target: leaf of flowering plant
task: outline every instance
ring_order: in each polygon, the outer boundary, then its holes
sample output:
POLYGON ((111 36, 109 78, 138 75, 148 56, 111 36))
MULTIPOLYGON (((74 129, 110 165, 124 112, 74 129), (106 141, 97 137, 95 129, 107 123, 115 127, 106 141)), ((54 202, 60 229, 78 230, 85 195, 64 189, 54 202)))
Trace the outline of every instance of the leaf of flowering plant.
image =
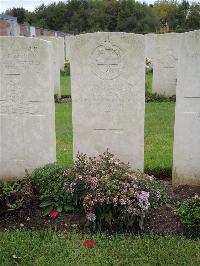
POLYGON ((50 218, 53 219, 54 219, 58 216, 59 212, 56 210, 52 210, 50 214, 50 218))
POLYGON ((94 247, 95 246, 95 242, 92 240, 86 240, 83 242, 83 246, 88 247, 94 247))
POLYGON ((44 216, 46 216, 50 214, 53 209, 53 206, 48 206, 44 208, 44 216))
POLYGON ((111 211, 107 212, 109 213, 105 213, 105 220, 111 227, 112 224, 113 216, 111 211))

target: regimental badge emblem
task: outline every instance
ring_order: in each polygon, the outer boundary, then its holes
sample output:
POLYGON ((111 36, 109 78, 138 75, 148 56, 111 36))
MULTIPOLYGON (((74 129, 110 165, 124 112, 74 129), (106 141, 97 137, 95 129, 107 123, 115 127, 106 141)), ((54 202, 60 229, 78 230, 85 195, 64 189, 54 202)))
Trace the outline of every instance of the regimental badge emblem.
POLYGON ((91 58, 91 62, 92 72, 97 75, 100 79, 107 80, 111 80, 117 78, 121 73, 123 66, 122 57, 122 53, 121 49, 117 46, 112 44, 111 43, 110 41, 106 41, 96 47, 92 53, 91 58))

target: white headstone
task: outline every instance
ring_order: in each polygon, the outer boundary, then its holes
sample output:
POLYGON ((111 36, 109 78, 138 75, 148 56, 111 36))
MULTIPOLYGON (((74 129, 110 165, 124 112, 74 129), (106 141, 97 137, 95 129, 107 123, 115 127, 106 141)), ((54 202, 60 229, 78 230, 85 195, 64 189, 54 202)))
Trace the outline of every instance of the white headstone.
POLYGON ((30 37, 36 37, 36 30, 34 26, 30 26, 30 37))
POLYGON ((144 35, 145 37, 145 50, 146 58, 149 58, 153 60, 155 56, 156 50, 156 40, 157 34, 151 33, 150 34, 146 34, 144 35))
POLYGON ((92 34, 85 34, 70 38, 71 80, 72 87, 73 121, 73 139, 74 157, 78 151, 94 156, 103 152, 108 148, 122 160, 125 162, 130 162, 133 168, 143 170, 144 160, 144 121, 145 85, 145 45, 144 36, 140 35, 124 33, 96 33, 92 34))
POLYGON ((47 41, 51 41, 53 46, 52 58, 53 64, 53 70, 52 68, 53 73, 54 89, 54 94, 58 95, 59 97, 61 96, 60 79, 60 44, 58 38, 54 37, 46 36, 40 36, 39 38, 47 41))
POLYGON ((66 35, 65 38, 65 58, 66 60, 70 60, 70 37, 71 39, 72 35, 66 35))
POLYGON ((0 37, 0 64, 1 68, 0 75, 0 178, 23 177, 26 169, 30 172, 34 169, 56 160, 55 129, 55 117, 53 89, 51 79, 50 59, 51 53, 51 43, 34 38, 18 37, 0 37))
POLYGON ((59 42, 59 48, 60 64, 60 70, 64 71, 64 66, 65 56, 65 52, 64 41, 65 41, 64 37, 59 37, 57 38, 59 42))
POLYGON ((178 67, 178 79, 177 90, 175 123, 174 140, 173 177, 173 185, 200 185, 200 30, 198 31, 190 32, 183 35, 178 67))
POLYGON ((179 33, 167 33, 165 34, 158 34, 156 40, 156 50, 155 57, 153 61, 153 92, 164 95, 169 96, 176 95, 177 74, 178 52, 179 52, 180 38, 181 34, 179 33))

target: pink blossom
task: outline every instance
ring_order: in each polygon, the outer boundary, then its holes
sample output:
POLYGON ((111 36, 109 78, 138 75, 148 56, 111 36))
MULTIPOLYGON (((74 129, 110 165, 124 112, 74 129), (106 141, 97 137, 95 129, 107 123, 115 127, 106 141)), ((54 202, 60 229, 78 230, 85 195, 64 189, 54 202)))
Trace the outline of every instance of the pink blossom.
POLYGON ((94 222, 96 219, 96 215, 94 213, 90 212, 86 214, 87 221, 88 220, 94 222))

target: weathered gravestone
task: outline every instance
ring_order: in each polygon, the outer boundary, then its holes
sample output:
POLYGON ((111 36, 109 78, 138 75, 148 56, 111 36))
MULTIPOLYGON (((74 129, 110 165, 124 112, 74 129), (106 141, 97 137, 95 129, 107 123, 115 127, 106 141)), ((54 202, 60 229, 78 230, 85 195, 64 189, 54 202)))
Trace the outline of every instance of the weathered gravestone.
POLYGON ((150 33, 148 34, 143 35, 145 36, 145 52, 146 58, 148 58, 152 59, 152 61, 154 60, 156 51, 156 38, 158 35, 159 34, 150 33))
POLYGON ((173 176, 173 185, 180 185, 186 184, 191 185, 200 185, 200 31, 193 31, 195 32, 185 33, 183 36, 179 59, 178 70, 177 98, 176 107, 174 141, 173 176))
POLYGON ((65 55, 65 48, 64 41, 65 41, 64 37, 58 37, 57 40, 58 38, 59 45, 59 49, 60 65, 60 70, 64 71, 64 67, 65 55))
POLYGON ((34 26, 30 26, 30 37, 36 37, 36 30, 34 26))
POLYGON ((66 60, 70 60, 70 37, 71 39, 72 35, 66 35, 65 38, 65 58, 66 60))
POLYGON ((153 71, 153 64, 155 56, 156 50, 156 40, 157 34, 151 33, 143 35, 145 36, 145 49, 146 65, 146 73, 153 71))
POLYGON ((55 141, 55 129, 54 98, 51 77, 50 61, 51 51, 51 43, 39 39, 22 37, 0 37, 0 129, 0 178, 21 177, 25 176, 25 168, 29 173, 34 169, 56 160, 55 141))
POLYGON ((74 157, 78 151, 93 156, 103 152, 108 148, 121 159, 125 162, 130 162, 133 168, 143 170, 144 158, 144 127, 145 79, 145 47, 144 36, 140 35, 123 33, 96 33, 92 34, 86 34, 70 38, 71 80, 72 89, 73 119, 73 135, 74 157))
POLYGON ((181 34, 177 33, 167 33, 165 34, 158 34, 156 38, 156 51, 153 62, 153 92, 164 95, 169 96, 176 95, 177 73, 178 53, 180 44, 181 34))
POLYGON ((61 96, 60 79, 60 60, 61 62, 60 55, 60 43, 58 39, 59 38, 47 36, 40 36, 39 38, 47 41, 51 41, 52 43, 52 63, 51 65, 53 73, 54 90, 54 94, 58 95, 59 97, 61 96))

